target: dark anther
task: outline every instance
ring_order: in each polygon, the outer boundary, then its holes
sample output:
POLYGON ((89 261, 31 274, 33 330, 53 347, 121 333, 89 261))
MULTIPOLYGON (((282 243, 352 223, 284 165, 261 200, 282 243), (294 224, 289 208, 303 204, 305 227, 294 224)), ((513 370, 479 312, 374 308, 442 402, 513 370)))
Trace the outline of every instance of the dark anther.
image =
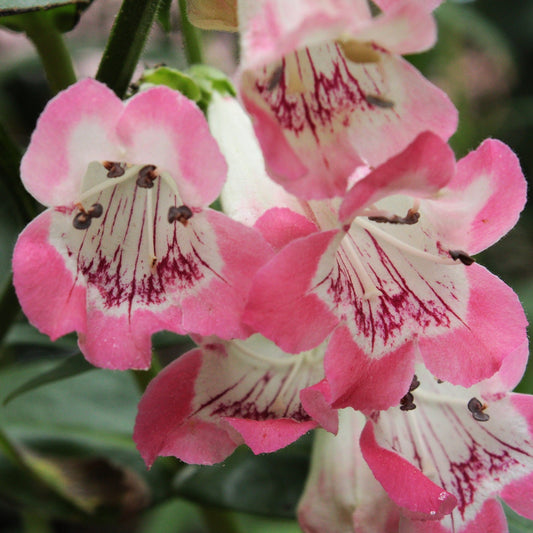
POLYGON ((110 178, 114 178, 122 176, 125 172, 125 168, 124 165, 118 162, 104 161, 102 166, 108 170, 107 177, 110 178))
POLYGON ((97 203, 95 203, 88 209, 87 214, 88 214, 90 218, 98 218, 101 216, 103 212, 103 208, 101 204, 97 203))
POLYGON ((460 250, 449 250, 450 257, 454 260, 458 260, 465 265, 468 266, 474 263, 475 259, 470 256, 465 252, 460 250))
POLYGON ((416 405, 414 403, 414 398, 413 396, 409 391, 405 396, 401 398, 400 403, 400 409, 403 411, 408 411, 416 409, 416 405))
POLYGON ((152 188, 154 184, 154 180, 158 177, 157 173, 155 172, 156 166, 154 165, 146 165, 141 168, 138 174, 138 177, 136 181, 137 186, 144 188, 152 188))
POLYGON ((409 392, 411 392, 415 390, 420 386, 420 382, 415 374, 413 377, 411 384, 409 388, 409 392))
POLYGON ((283 64, 281 64, 275 69, 270 78, 267 85, 267 90, 269 91, 273 91, 280 83, 284 69, 283 64))
POLYGON ((187 225, 188 221, 193 215, 193 213, 191 209, 185 205, 183 205, 178 207, 174 206, 170 207, 168 213, 168 222, 171 223, 178 221, 185 226, 187 225))
POLYGON ((484 411, 487 406, 481 403, 482 402, 478 399, 474 397, 469 400, 467 405, 468 409, 472 414, 473 418, 478 421, 483 422, 488 421, 491 417, 486 413, 484 411))
POLYGON ((73 224, 74 228, 82 230, 85 229, 89 228, 91 224, 91 215, 83 211, 81 211, 74 217, 73 222, 73 224))
POLYGON ((409 209, 405 217, 401 217, 397 215, 394 215, 390 217, 382 216, 371 216, 367 218, 370 220, 376 222, 382 223, 401 224, 412 225, 418 222, 420 217, 420 213, 413 209, 409 209))
POLYGON ((393 108, 395 104, 394 103, 393 101, 386 99, 378 95, 374 95, 368 94, 365 96, 366 102, 374 106, 382 108, 387 109, 393 108))

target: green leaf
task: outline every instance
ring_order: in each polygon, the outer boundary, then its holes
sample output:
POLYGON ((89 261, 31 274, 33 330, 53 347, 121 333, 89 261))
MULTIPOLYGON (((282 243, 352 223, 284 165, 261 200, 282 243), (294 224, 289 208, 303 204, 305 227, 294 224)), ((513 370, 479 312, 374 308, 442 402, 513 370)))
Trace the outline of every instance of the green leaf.
POLYGON ((84 6, 86 7, 91 4, 93 0, 0 0, 0 16, 20 14, 23 13, 33 11, 47 10, 64 6, 84 6))
POLYGON ((531 533, 533 530, 533 521, 527 519, 519 515, 515 512, 509 507, 507 505, 503 504, 508 523, 509 529, 509 533, 531 533))
POLYGON ((15 398, 23 394, 43 386, 49 384, 79 375, 90 370, 95 370, 94 366, 87 362, 82 354, 77 354, 61 361, 61 362, 52 368, 30 379, 12 391, 5 398, 3 403, 6 405, 15 398))
POLYGON ((296 443, 275 453, 256 456, 246 448, 240 448, 222 464, 207 467, 190 465, 182 469, 176 478, 174 486, 178 495, 205 505, 212 505, 243 512, 283 518, 293 518, 307 475, 309 464, 310 436, 306 436, 296 443))

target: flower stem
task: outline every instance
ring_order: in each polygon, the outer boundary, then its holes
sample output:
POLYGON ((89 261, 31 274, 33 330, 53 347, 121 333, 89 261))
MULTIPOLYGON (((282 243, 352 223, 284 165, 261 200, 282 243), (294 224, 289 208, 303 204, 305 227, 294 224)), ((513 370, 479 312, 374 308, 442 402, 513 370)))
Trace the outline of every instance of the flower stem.
POLYGON ((187 0, 179 0, 179 4, 181 21, 181 28, 186 59, 189 65, 203 63, 203 58, 200 34, 199 30, 190 23, 187 13, 187 0))
POLYGON ((155 18, 160 0, 124 0, 116 18, 97 73, 96 79, 106 84, 121 98, 125 95, 155 18))
POLYGON ((71 58, 60 31, 55 26, 51 17, 45 12, 25 13, 23 25, 26 34, 32 42, 37 50, 46 73, 50 87, 54 94, 64 89, 76 81, 76 77, 71 58))

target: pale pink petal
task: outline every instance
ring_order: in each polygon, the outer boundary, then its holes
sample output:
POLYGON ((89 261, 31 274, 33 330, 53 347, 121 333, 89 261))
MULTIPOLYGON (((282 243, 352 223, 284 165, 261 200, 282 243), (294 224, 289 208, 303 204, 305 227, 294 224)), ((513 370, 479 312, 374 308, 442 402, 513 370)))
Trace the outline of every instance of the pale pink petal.
POLYGON ((408 390, 414 373, 414 366, 415 350, 411 342, 406 343, 393 352, 376 359, 368 356, 353 340, 348 328, 340 327, 333 334, 328 345, 325 361, 325 370, 326 380, 329 386, 327 398, 332 406, 336 408, 350 407, 362 411, 387 409, 393 405, 397 405, 408 390))
POLYGON ((517 513, 533 521, 533 472, 528 475, 514 481, 513 481, 506 486, 500 494, 505 503, 511 507, 517 513))
POLYGON ((431 481, 409 462, 399 455, 380 446, 375 439, 373 421, 369 421, 362 432, 360 441, 362 453, 365 460, 376 478, 382 485, 392 500, 401 507, 412 517, 422 517, 438 519, 451 512, 457 503, 456 497, 431 481))
POLYGON ((373 0, 376 5, 380 7, 384 11, 389 11, 397 8, 405 4, 410 4, 418 6, 425 9, 429 12, 432 11, 440 5, 444 0, 373 0))
POLYGON ((85 79, 73 85, 50 100, 38 121, 29 146, 21 162, 21 178, 26 188, 38 201, 47 206, 72 205, 77 199, 88 164, 92 161, 119 161, 123 159, 123 153, 116 137, 115 126, 124 108, 123 103, 112 91, 103 84, 91 79, 85 79))
POLYGON ((224 460, 240 442, 238 435, 229 428, 219 427, 215 422, 198 419, 192 416, 197 408, 197 391, 195 390, 205 355, 199 350, 194 350, 182 356, 163 370, 149 385, 139 404, 133 437, 138 449, 147 465, 151 466, 158 456, 175 456, 186 462, 200 464, 213 464, 224 460))
POLYGON ((304 421, 298 421, 284 418, 271 420, 251 420, 228 417, 225 419, 234 429, 240 433, 243 438, 246 445, 248 445, 255 454, 268 453, 278 450, 292 443, 309 431, 317 426, 316 422, 312 420, 304 421))
POLYGON ((492 138, 483 142, 480 146, 458 162, 456 175, 437 201, 428 201, 428 216, 436 230, 436 235, 446 244, 463 250, 470 254, 476 254, 497 241, 515 225, 526 201, 526 183, 517 156, 504 144, 492 138))
POLYGON ((409 63, 376 47, 369 46, 367 51, 374 59, 363 63, 351 61, 344 55, 340 44, 330 42, 301 50, 285 56, 280 64, 269 65, 255 71, 245 70, 241 77, 241 93, 244 104, 255 119, 254 126, 272 176, 291 193, 307 198, 320 198, 344 195, 349 175, 364 162, 375 167, 402 150, 421 132, 430 130, 446 140, 455 130, 457 117, 454 107, 443 93, 424 79, 409 63), (272 84, 273 75, 278 83, 272 84))
POLYGON ((404 151, 390 159, 355 184, 347 193, 339 211, 339 217, 344 221, 351 220, 362 207, 394 194, 402 194, 416 198, 425 198, 433 196, 453 178, 455 167, 455 160, 453 152, 449 146, 436 135, 430 132, 426 132, 419 135, 404 151))
POLYGON ((54 340, 71 331, 85 331, 86 321, 85 295, 86 291, 84 280, 77 280, 75 267, 65 259, 50 242, 50 232, 52 212, 47 210, 30 223, 20 235, 16 244, 13 257, 13 281, 21 307, 31 323, 40 331, 47 334, 54 340))
POLYGON ((198 107, 179 92, 161 86, 137 94, 128 101, 124 112, 117 125, 117 131, 126 149, 126 160, 130 163, 156 165, 160 171, 166 171, 176 183, 183 204, 200 207, 210 204, 219 194, 226 177, 227 166, 216 142, 210 134, 206 120, 198 107))
POLYGON ((470 290, 467 311, 455 320, 455 325, 448 333, 420 338, 420 349, 427 367, 433 374, 446 381, 465 386, 469 386, 493 375, 500 367, 506 357, 523 348, 527 340, 525 332, 527 321, 521 305, 515 293, 504 283, 481 266, 475 264, 465 269, 470 290))
POLYGON ((369 7, 366 0, 323 0, 316 2, 305 0, 292 0, 288 2, 281 0, 239 1, 239 24, 242 35, 241 47, 243 55, 242 62, 249 68, 257 68, 278 59, 297 48, 308 46, 327 40, 332 40, 355 27, 364 27, 372 21, 369 7))
POLYGON ((297 353, 314 347, 324 340, 338 322, 326 305, 312 292, 315 288, 313 281, 316 278, 326 279, 331 268, 328 264, 336 250, 339 232, 334 230, 328 232, 316 233, 304 238, 298 239, 289 244, 268 263, 256 273, 244 317, 244 321, 272 340, 283 349, 291 353, 297 353), (322 255, 327 256, 324 262, 322 255))

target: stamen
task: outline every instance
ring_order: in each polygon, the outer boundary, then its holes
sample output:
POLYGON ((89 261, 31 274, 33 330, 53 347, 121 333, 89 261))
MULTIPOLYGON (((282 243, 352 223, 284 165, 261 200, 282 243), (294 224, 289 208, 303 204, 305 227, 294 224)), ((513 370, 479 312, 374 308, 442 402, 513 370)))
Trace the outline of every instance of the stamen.
POLYGON ((420 215, 420 213, 412 208, 408 210, 408 211, 405 217, 401 217, 397 215, 387 216, 369 216, 368 219, 372 221, 382 223, 401 224, 412 225, 418 222, 420 215))
POLYGON ((127 169, 123 175, 112 180, 108 180, 104 181, 82 193, 77 201, 81 205, 84 200, 97 194, 111 187, 115 187, 131 178, 136 175, 137 175, 140 167, 138 164, 127 169))
POLYGON ((400 409, 403 411, 408 411, 416 409, 416 405, 414 403, 414 398, 412 393, 410 392, 409 392, 401 398, 400 403, 400 409))
POLYGON ((168 213, 168 222, 172 223, 178 220, 182 225, 187 226, 189 220, 193 215, 193 211, 187 206, 183 205, 178 207, 174 206, 170 207, 168 213))
POLYGON ((110 178, 115 178, 124 175, 125 171, 125 164, 118 162, 105 161, 101 164, 108 170, 107 177, 110 178))
POLYGON ((267 89, 268 91, 272 91, 280 84, 284 68, 283 64, 280 64, 279 66, 274 69, 273 73, 272 73, 267 85, 267 89))
POLYGON ((265 363, 270 366, 285 368, 294 364, 301 358, 301 354, 289 355, 278 358, 265 356, 261 354, 251 350, 241 340, 234 339, 230 342, 240 350, 235 352, 246 360, 245 361, 249 362, 249 359, 253 359, 262 363, 265 363))
POLYGON ((384 98, 378 95, 366 94, 365 97, 366 101, 371 105, 381 108, 386 109, 392 109, 396 104, 392 101, 384 98))
POLYGON ((150 260, 150 264, 151 268, 155 267, 157 260, 154 249, 153 212, 152 191, 147 189, 146 194, 146 213, 147 229, 148 251, 150 260))
MULTIPOLYGON (((382 292, 375 285, 370 277, 357 253, 349 243, 346 247, 341 244, 340 250, 342 250, 353 267, 363 287, 363 299, 367 300, 376 297, 381 296, 382 292)), ((343 240, 346 240, 346 237, 351 238, 350 234, 348 232, 343 240)))
POLYGON ((176 183, 172 177, 166 172, 161 172, 160 177, 170 188, 176 197, 176 203, 181 204, 183 204, 179 193, 177 187, 176 183))
POLYGON ((478 399, 474 397, 469 400, 467 405, 468 409, 471 413, 474 419, 478 421, 483 422, 487 421, 491 418, 487 413, 483 412, 487 407, 487 405, 480 403, 482 402, 478 399))
POLYGON ((91 218, 99 218, 103 213, 103 208, 101 204, 97 203, 95 203, 88 209, 87 213, 90 217, 91 218))
POLYGON ((373 224, 363 219, 357 218, 353 222, 361 227, 376 235, 381 239, 393 245, 399 249, 411 255, 425 259, 440 264, 455 265, 458 263, 450 258, 436 255, 420 250, 400 240, 386 232, 378 228, 373 224))
POLYGON ((154 182, 158 175, 155 171, 157 167, 154 165, 145 165, 139 170, 138 177, 136 181, 137 186, 143 188, 151 188, 154 186, 154 182))
POLYGON ((475 262, 475 259, 467 254, 467 253, 460 250, 449 250, 449 253, 452 258, 456 261, 458 260, 462 263, 467 266, 469 266, 475 262))
POLYGON ((411 392, 415 390, 420 386, 420 382, 415 374, 413 377, 411 384, 409 388, 409 392, 411 392))
POLYGON ((89 228, 91 224, 91 218, 92 218, 88 213, 84 211, 79 211, 81 212, 77 213, 73 220, 73 224, 74 228, 81 230, 83 230, 89 228))

